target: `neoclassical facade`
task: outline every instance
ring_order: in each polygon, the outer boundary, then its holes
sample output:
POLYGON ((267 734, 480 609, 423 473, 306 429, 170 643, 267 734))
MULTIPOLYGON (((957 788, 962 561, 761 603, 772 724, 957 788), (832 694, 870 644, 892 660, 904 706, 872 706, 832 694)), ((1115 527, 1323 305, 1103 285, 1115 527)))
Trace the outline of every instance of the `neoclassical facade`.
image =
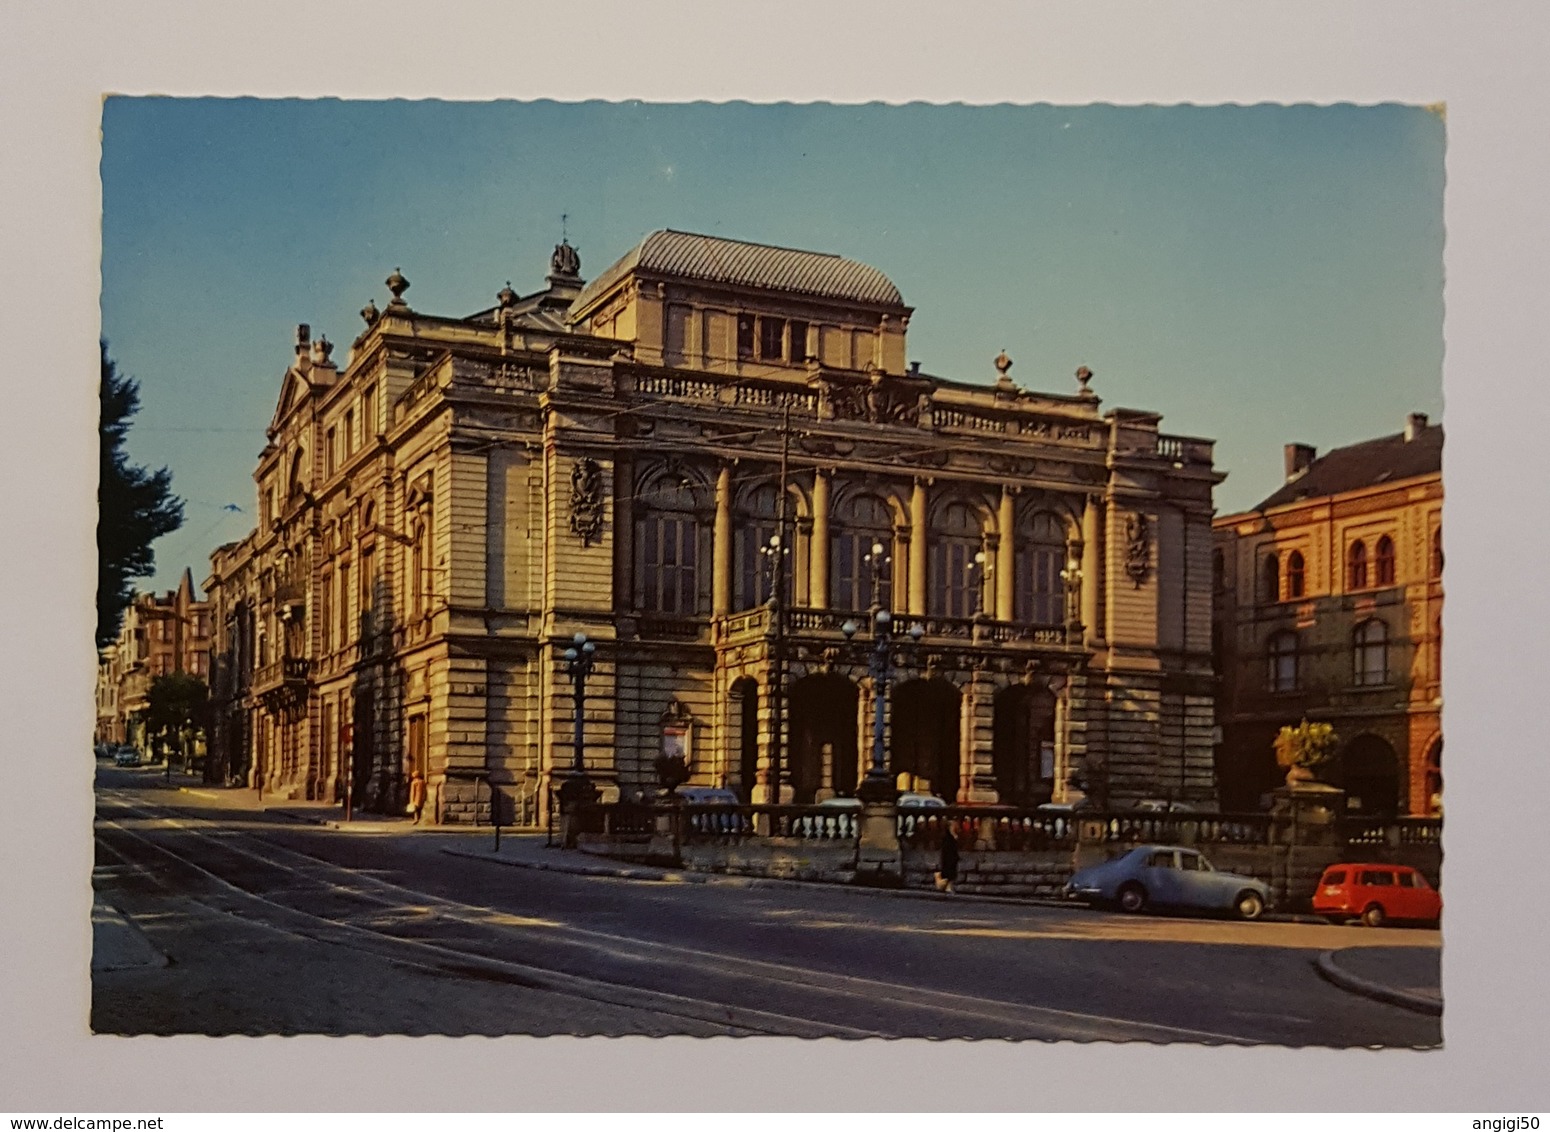
POLYGON ((584 766, 606 797, 632 797, 657 785, 652 761, 665 750, 686 755, 694 783, 727 786, 748 801, 808 801, 851 792, 867 767, 876 694, 868 668, 874 612, 887 608, 899 630, 883 720, 889 769, 905 785, 965 802, 1026 804, 1091 795, 1110 805, 1157 795, 1214 804, 1211 620, 1212 443, 1159 434, 1157 413, 1101 409, 1084 368, 1072 394, 1034 393, 1015 385, 1004 353, 994 382, 949 381, 905 360, 910 308, 881 271, 838 256, 659 230, 588 284, 568 243, 556 248, 546 288, 523 298, 506 286, 491 309, 452 319, 412 310, 399 272, 339 369, 329 344, 302 326, 256 475, 261 523, 245 540, 218 549, 206 587, 217 613, 218 776, 282 794, 399 808, 410 773, 423 771, 438 821, 487 820, 493 794, 505 822, 539 823, 572 759, 573 697, 562 653, 579 631, 597 647, 584 714, 584 766))
POLYGON ((1259 796, 1279 782, 1272 744, 1279 727, 1306 719, 1333 723, 1340 741, 1335 762, 1320 774, 1348 791, 1348 804, 1359 812, 1421 816, 1441 813, 1442 428, 1413 413, 1400 433, 1333 450, 1321 457, 1307 444, 1285 446, 1285 484, 1251 511, 1219 517, 1215 524, 1216 649, 1223 679, 1220 702, 1222 744, 1217 762, 1225 806, 1253 809, 1259 796))

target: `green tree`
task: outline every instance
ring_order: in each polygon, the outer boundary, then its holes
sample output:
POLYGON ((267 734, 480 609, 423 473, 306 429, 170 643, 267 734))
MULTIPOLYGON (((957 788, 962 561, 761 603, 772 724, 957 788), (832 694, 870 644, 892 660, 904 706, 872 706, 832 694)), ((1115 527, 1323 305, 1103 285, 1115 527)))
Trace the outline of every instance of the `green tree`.
POLYGON ((147 704, 144 714, 146 734, 159 745, 178 752, 184 765, 188 763, 192 742, 207 730, 208 692, 206 684, 198 678, 182 671, 154 678, 147 691, 147 704))
POLYGON ((118 372, 104 340, 101 344, 99 522, 98 527, 99 568, 96 639, 99 648, 111 643, 118 633, 122 616, 133 597, 132 579, 149 575, 154 569, 153 541, 179 528, 183 520, 183 504, 171 491, 171 473, 166 467, 153 472, 131 463, 124 448, 130 423, 139 406, 137 382, 118 372))

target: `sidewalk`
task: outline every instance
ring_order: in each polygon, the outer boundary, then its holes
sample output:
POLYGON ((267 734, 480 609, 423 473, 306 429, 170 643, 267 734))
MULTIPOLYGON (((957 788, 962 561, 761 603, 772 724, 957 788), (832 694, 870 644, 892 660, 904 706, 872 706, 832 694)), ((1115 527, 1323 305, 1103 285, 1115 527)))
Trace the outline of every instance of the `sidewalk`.
POLYGON ((1342 989, 1422 1013, 1440 1015, 1443 1007, 1440 982, 1440 949, 1430 947, 1373 946, 1322 952, 1316 961, 1319 974, 1342 989))

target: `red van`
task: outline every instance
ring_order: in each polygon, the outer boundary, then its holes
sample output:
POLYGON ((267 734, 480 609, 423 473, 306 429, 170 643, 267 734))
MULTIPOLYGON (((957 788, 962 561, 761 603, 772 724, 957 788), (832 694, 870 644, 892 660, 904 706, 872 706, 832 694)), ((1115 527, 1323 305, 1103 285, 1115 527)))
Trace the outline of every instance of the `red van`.
POLYGON ((1406 866, 1381 863, 1341 863, 1326 868, 1313 897, 1313 911, 1338 924, 1358 916, 1366 926, 1377 927, 1391 921, 1436 924, 1441 918, 1441 897, 1418 871, 1406 866))

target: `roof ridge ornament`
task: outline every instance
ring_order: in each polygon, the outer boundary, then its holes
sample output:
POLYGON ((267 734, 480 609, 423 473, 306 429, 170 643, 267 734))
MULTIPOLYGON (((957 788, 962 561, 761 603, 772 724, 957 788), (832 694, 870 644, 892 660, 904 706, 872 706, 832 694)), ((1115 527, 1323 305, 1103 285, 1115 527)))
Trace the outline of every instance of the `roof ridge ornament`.
POLYGON ((518 297, 512 288, 509 279, 503 288, 496 296, 499 304, 502 309, 508 309, 516 304, 518 297))
POLYGON ((555 246, 551 259, 551 271, 554 276, 573 278, 579 277, 581 264, 578 250, 570 245, 567 238, 563 237, 561 243, 555 246))
POLYGON ((1083 398, 1095 398, 1096 394, 1089 388, 1089 383, 1094 375, 1092 370, 1084 365, 1077 369, 1075 375, 1080 387, 1079 396, 1083 398))
POLYGON ((410 288, 411 284, 401 273, 400 268, 395 267, 394 271, 384 282, 394 296, 389 306, 397 308, 405 308, 407 304, 402 296, 410 288))

